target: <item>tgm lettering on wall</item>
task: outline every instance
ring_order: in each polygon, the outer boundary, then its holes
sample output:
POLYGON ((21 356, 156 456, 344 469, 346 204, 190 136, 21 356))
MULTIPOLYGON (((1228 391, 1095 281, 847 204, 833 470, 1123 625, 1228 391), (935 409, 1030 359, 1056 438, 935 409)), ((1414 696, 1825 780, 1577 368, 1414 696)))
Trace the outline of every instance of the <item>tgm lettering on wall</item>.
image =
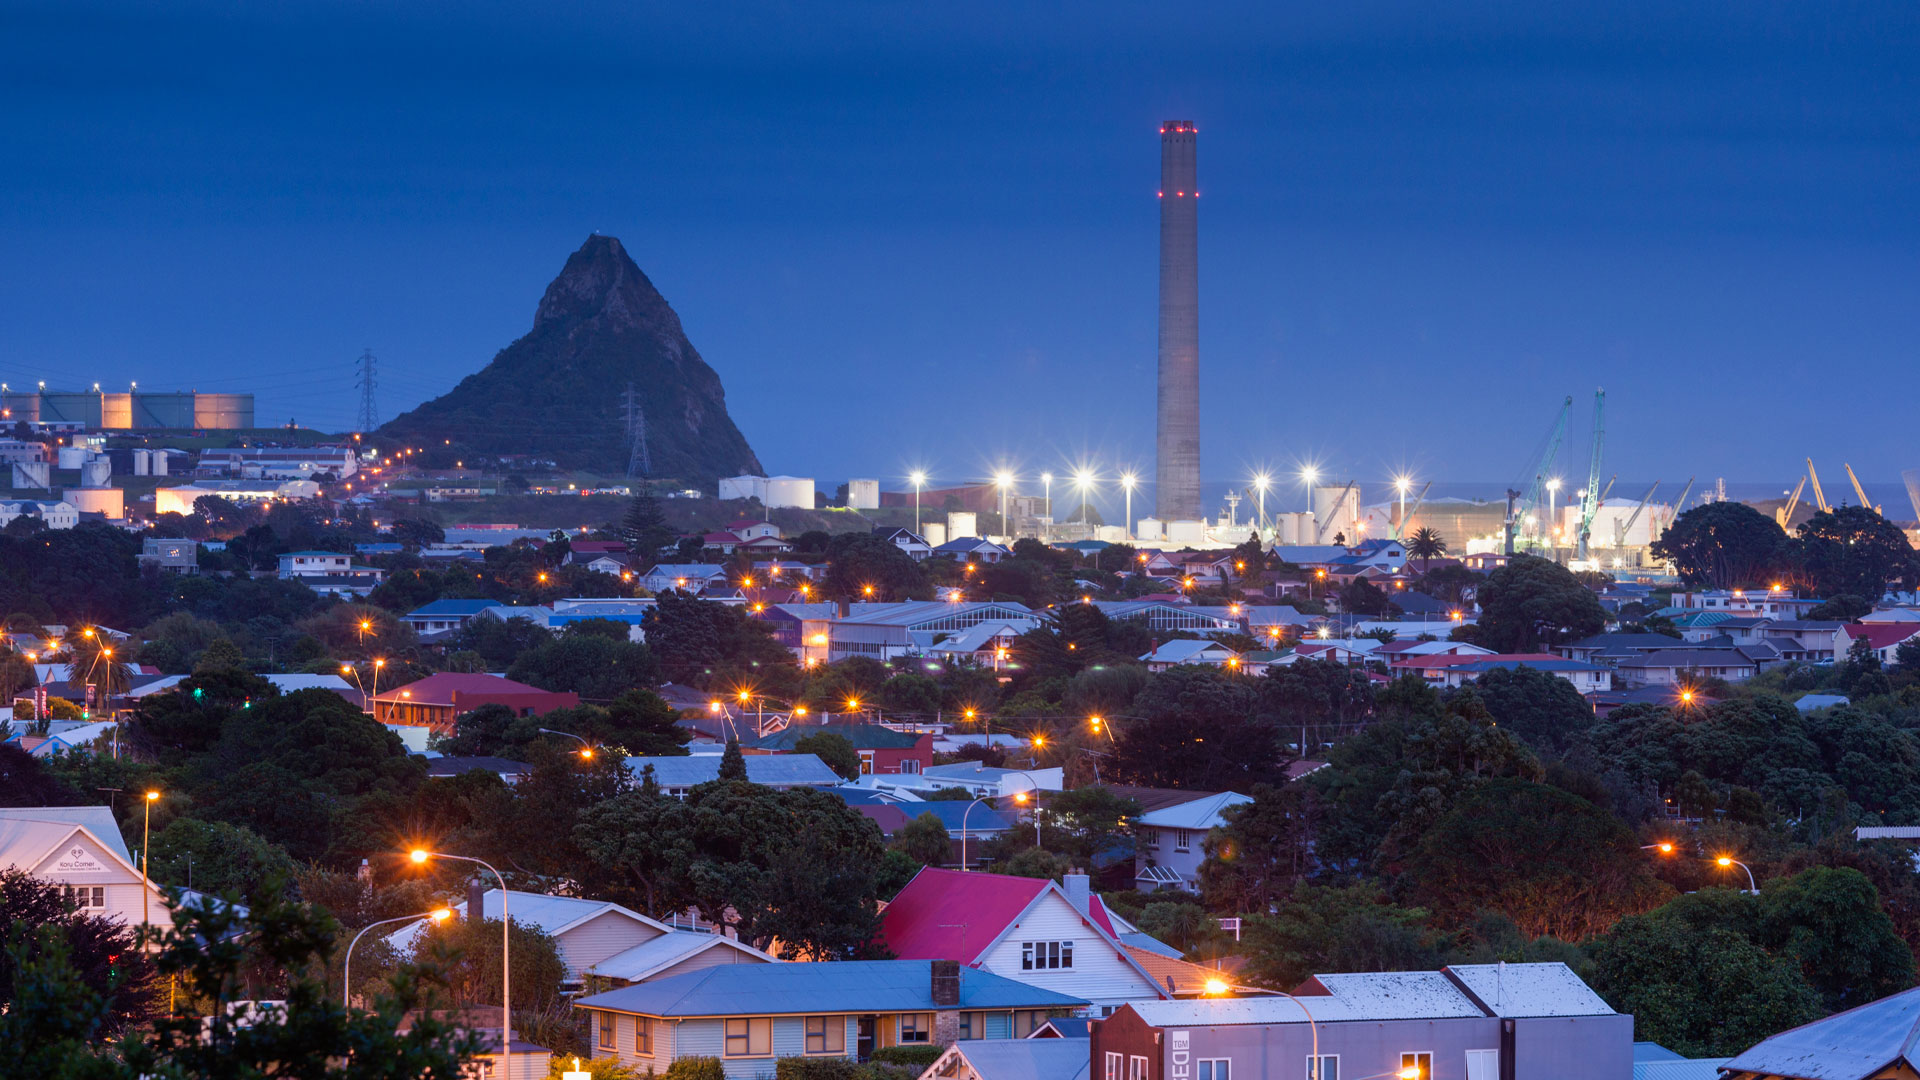
POLYGON ((1170 1067, 1167 1080, 1190 1080, 1191 1072, 1190 1068, 1191 1056, 1189 1045, 1189 1032, 1185 1030, 1174 1030, 1169 1033, 1170 1039, 1170 1067))

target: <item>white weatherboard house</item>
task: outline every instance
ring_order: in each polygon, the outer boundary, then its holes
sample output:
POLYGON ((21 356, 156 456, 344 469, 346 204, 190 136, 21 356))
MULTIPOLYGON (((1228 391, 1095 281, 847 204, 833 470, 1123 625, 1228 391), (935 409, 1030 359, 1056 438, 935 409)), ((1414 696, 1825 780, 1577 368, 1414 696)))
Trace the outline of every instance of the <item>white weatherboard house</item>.
POLYGON ((0 808, 0 868, 11 866, 58 885, 85 914, 103 916, 135 927, 142 921, 144 891, 147 917, 153 925, 169 925, 170 911, 165 894, 144 880, 107 806, 37 808, 0 808))
POLYGON ((1224 813, 1232 807, 1252 802, 1250 797, 1231 792, 1225 792, 1161 808, 1142 815, 1134 822, 1136 845, 1136 880, 1140 889, 1174 888, 1189 892, 1198 892, 1198 871, 1205 858, 1204 844, 1208 831, 1226 824, 1224 813))
MULTIPOLYGON (((638 982, 731 962, 770 962, 773 957, 736 941, 708 933, 682 930, 610 902, 514 891, 506 895, 507 914, 514 922, 540 929, 553 938, 564 966, 566 983, 579 986, 590 971, 626 982, 638 982), (654 949, 647 954, 638 951, 649 945, 654 949)), ((386 939, 403 955, 410 954, 426 922, 411 923, 386 939)), ((481 903, 482 918, 498 918, 503 899, 498 888, 486 891, 481 903)), ((453 905, 457 917, 467 918, 468 902, 453 905)))

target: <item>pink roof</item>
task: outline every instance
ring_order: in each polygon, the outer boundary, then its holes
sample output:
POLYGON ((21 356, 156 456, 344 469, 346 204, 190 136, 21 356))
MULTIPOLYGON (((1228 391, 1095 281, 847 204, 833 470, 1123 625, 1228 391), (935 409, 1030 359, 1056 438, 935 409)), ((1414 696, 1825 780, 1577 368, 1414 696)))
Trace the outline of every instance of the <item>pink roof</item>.
POLYGON ((971 964, 1011 925, 1049 884, 1049 880, 976 872, 965 872, 927 867, 920 871, 883 911, 880 939, 899 959, 949 959, 971 964))
POLYGON ((1486 661, 1520 662, 1525 661, 1556 661, 1566 659, 1556 654, 1534 653, 1516 654, 1442 654, 1414 657, 1396 661, 1390 666, 1402 669, 1418 669, 1439 668, 1486 661))
POLYGON ((1089 913, 1092 919, 1109 935, 1117 938, 1117 933, 1102 899, 1096 894, 1089 897, 1089 913))
POLYGON ((1869 624, 1850 624, 1841 628, 1850 640, 1866 639, 1872 649, 1879 650, 1901 643, 1920 632, 1920 623, 1873 623, 1869 624))

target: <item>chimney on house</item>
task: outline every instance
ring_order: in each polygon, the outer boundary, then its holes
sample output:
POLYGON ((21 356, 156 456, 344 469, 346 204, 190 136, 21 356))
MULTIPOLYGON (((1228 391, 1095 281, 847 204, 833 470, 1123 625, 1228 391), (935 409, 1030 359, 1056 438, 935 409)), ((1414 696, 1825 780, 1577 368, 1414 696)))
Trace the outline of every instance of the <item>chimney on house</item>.
POLYGON ((931 982, 931 999, 936 1008, 945 1009, 955 1008, 960 1002, 960 979, 959 962, 951 960, 935 960, 930 962, 931 982))
POLYGON ((1090 909, 1090 878, 1081 868, 1074 868, 1062 877, 1062 886, 1067 898, 1076 910, 1083 916, 1088 916, 1090 909))
POLYGON ((467 919, 478 923, 485 919, 484 902, 485 891, 481 883, 477 879, 469 881, 468 890, 467 919))

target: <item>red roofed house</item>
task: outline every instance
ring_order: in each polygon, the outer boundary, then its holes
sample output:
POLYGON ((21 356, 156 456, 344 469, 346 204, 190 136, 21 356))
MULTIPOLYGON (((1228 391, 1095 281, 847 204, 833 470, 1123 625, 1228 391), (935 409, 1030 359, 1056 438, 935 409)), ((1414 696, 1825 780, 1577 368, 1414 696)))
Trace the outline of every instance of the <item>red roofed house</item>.
POLYGON ((1920 632, 1920 623, 1854 623, 1841 626, 1836 633, 1834 641, 1834 658, 1836 662, 1846 659, 1854 640, 1866 640, 1883 665, 1893 665, 1898 647, 1920 632))
POLYGON ((731 532, 713 532, 702 535, 703 550, 716 550, 723 555, 730 555, 741 542, 740 538, 731 532))
MULTIPOLYGON (((996 975, 1089 1000, 1104 1017, 1125 1001, 1172 996, 1128 951, 1118 934, 1138 931, 1108 910, 1091 890, 1085 874, 1068 874, 1066 888, 1050 880, 925 867, 918 873, 883 911, 880 940, 900 959, 950 959, 996 975)), ((1030 1016, 1015 1015, 1013 1032, 976 1031, 969 1038, 1024 1038, 1047 1018, 1037 1013, 1030 1016)))
POLYGON ((441 672, 374 696, 375 718, 382 723, 429 727, 441 732, 451 732, 456 717, 490 703, 504 706, 523 716, 541 716, 558 709, 579 707, 578 695, 571 692, 551 692, 493 675, 441 672))

